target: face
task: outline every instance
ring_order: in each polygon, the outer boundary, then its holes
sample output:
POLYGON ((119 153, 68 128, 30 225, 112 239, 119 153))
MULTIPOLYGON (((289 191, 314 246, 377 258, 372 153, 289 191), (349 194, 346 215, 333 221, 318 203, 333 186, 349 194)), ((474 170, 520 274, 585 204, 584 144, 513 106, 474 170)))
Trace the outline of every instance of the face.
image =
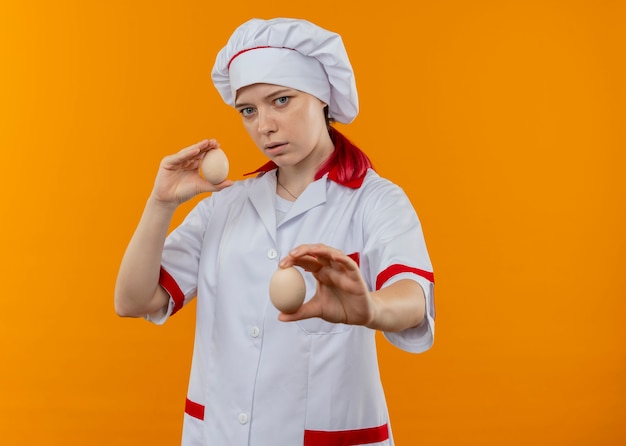
POLYGON ((255 84, 238 89, 235 107, 240 114, 246 130, 260 150, 280 167, 311 165, 314 169, 333 151, 333 145, 329 136, 323 111, 326 104, 310 94, 293 89, 270 84, 255 84))

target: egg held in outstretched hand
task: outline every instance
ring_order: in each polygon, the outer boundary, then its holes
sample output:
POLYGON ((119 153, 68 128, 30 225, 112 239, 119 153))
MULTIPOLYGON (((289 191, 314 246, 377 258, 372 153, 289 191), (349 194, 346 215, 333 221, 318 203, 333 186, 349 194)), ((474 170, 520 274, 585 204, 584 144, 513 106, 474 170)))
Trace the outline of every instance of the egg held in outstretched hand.
POLYGON ((227 178, 229 170, 229 162, 223 150, 218 147, 207 152, 204 157, 201 164, 201 170, 203 175, 206 180, 213 184, 220 184, 227 178))
POLYGON ((278 268, 271 278, 269 289, 270 299, 275 307, 280 311, 287 314, 293 313, 298 310, 304 301, 306 293, 306 287, 304 279, 299 270, 294 267, 278 268))

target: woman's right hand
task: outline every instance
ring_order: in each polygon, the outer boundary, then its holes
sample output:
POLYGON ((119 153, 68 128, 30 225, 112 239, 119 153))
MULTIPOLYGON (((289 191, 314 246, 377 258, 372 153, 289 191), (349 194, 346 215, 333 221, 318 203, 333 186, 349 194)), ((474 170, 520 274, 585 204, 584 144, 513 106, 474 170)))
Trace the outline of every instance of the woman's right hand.
POLYGON ((199 168, 204 157, 209 150, 219 148, 219 143, 213 139, 200 141, 172 155, 166 156, 161 162, 155 181, 151 196, 154 200, 165 205, 177 206, 201 193, 218 191, 232 185, 234 181, 226 180, 216 185, 209 182, 200 175, 199 168))

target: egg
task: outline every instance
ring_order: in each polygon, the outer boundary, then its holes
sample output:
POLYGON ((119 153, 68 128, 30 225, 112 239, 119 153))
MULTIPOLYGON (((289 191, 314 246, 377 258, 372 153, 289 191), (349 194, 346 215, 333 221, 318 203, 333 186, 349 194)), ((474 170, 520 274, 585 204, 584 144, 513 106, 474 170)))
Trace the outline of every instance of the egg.
POLYGON ((304 301, 306 292, 306 287, 304 279, 299 270, 294 267, 278 268, 271 278, 269 288, 270 300, 276 308, 284 313, 293 313, 298 310, 304 301))
POLYGON ((219 184, 227 178, 229 170, 229 164, 228 159, 222 149, 218 148, 208 151, 202 161, 201 170, 203 175, 206 180, 213 184, 219 184))

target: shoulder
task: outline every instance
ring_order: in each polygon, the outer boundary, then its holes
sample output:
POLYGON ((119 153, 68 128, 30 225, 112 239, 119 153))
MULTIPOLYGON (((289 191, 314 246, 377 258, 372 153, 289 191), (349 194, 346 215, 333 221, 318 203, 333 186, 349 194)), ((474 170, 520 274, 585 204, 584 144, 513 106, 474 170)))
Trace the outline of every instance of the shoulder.
POLYGON ((367 220, 378 221, 382 219, 389 222, 397 222, 403 219, 413 220, 417 214, 412 202, 402 187, 388 179, 379 175, 378 173, 370 169, 367 174, 360 189, 355 197, 358 203, 358 207, 363 213, 363 217, 367 220))
POLYGON ((367 172, 361 187, 371 188, 374 187, 399 187, 394 183, 388 179, 379 175, 376 171, 370 168, 367 172))
POLYGON ((360 188, 358 189, 358 193, 368 197, 368 199, 374 199, 378 198, 382 200, 386 200, 392 197, 406 197, 406 195, 401 187, 387 178, 380 176, 377 172, 372 169, 369 169, 360 188))

